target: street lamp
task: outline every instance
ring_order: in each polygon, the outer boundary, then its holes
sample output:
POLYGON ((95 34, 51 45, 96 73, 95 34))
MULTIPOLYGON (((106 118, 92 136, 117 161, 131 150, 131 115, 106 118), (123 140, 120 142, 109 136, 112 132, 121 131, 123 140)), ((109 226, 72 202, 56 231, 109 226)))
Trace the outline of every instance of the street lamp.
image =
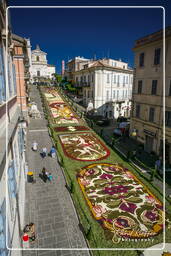
POLYGON ((131 134, 132 137, 136 137, 137 135, 137 130, 135 129, 134 128, 131 134))

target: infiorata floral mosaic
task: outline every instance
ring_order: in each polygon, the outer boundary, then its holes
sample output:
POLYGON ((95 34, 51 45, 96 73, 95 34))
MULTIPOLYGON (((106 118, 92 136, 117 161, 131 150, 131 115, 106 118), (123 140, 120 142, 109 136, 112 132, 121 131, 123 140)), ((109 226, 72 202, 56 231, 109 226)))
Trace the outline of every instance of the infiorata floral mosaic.
POLYGON ((106 158, 110 153, 110 152, 102 142, 92 133, 81 133, 79 134, 75 133, 76 134, 72 133, 73 134, 59 135, 59 137, 64 151, 67 156, 76 160, 85 161, 90 161, 102 159, 106 158))
POLYGON ((71 110, 66 104, 55 103, 51 103, 49 106, 53 117, 55 120, 53 121, 57 124, 63 124, 78 123, 78 120, 75 115, 71 110))
POLYGON ((108 238, 110 237, 115 244, 121 241, 121 240, 134 239, 141 241, 148 238, 156 236, 160 232, 162 232, 163 222, 163 208, 161 202, 128 170, 116 164, 92 164, 82 169, 77 176, 78 181, 82 191, 93 215, 95 219, 99 221, 103 228, 109 232, 108 238))
POLYGON ((81 131, 90 130, 88 127, 84 126, 68 126, 66 127, 56 127, 53 129, 57 132, 65 132, 72 131, 70 132, 81 131))
POLYGON ((58 95, 55 96, 50 93, 44 93, 44 94, 46 98, 49 103, 64 103, 63 99, 58 95))

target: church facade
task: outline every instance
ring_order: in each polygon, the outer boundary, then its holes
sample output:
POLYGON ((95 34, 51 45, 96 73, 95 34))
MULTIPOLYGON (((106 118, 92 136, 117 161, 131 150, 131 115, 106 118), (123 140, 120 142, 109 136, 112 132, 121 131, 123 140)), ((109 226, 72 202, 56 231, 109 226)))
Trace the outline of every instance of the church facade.
POLYGON ((31 64, 32 62, 31 69, 31 80, 32 82, 36 81, 41 78, 48 78, 52 79, 55 72, 55 66, 53 65, 49 65, 47 62, 47 53, 43 52, 38 45, 37 45, 36 49, 31 52, 31 64))

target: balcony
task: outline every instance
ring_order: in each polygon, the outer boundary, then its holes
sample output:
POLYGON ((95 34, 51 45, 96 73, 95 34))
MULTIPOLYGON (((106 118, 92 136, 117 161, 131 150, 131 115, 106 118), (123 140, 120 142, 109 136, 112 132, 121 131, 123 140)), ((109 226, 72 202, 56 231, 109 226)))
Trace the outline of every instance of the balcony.
POLYGON ((29 72, 25 72, 24 75, 25 80, 26 79, 30 79, 30 73, 29 72))
POLYGON ((85 87, 90 87, 90 82, 75 82, 74 87, 80 87, 78 88, 85 87))
POLYGON ((109 103, 115 103, 120 102, 121 103, 126 101, 131 100, 131 96, 127 97, 123 97, 121 96, 116 98, 112 98, 106 99, 106 101, 104 102, 109 103))
POLYGON ((47 65, 47 62, 45 61, 32 61, 33 66, 35 64, 47 65))

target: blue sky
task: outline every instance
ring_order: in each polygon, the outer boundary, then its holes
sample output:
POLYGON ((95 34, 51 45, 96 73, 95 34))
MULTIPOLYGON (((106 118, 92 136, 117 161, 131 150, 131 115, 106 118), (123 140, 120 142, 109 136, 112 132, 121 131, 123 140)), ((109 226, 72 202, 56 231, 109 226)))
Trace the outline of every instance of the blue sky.
MULTIPOLYGON (((41 49, 47 53, 48 63, 56 65, 58 74, 61 69, 61 62, 64 58, 65 62, 75 56, 83 56, 87 58, 92 58, 95 54, 97 58, 108 57, 116 59, 120 58, 124 61, 128 62, 130 66, 133 66, 134 58, 132 49, 134 45, 134 41, 139 38, 159 30, 163 27, 163 10, 160 8, 105 8, 101 9, 97 8, 69 8, 65 9, 53 8, 47 8, 43 9, 39 8, 13 8, 9 10, 11 14, 12 32, 27 38, 30 38, 32 47, 33 50, 38 43, 41 49)), ((75 1, 37 0, 31 1, 23 0, 9 1, 9 5, 30 5, 45 5, 43 6, 51 5, 91 5, 113 5, 117 6, 126 5, 138 5, 136 1, 104 1, 97 1, 95 0, 90 2, 86 1, 75 1)), ((167 1, 152 0, 144 1, 139 0, 138 4, 145 6, 148 2, 148 5, 164 6, 166 9, 166 25, 171 25, 168 14, 171 10, 171 7, 167 1)))

